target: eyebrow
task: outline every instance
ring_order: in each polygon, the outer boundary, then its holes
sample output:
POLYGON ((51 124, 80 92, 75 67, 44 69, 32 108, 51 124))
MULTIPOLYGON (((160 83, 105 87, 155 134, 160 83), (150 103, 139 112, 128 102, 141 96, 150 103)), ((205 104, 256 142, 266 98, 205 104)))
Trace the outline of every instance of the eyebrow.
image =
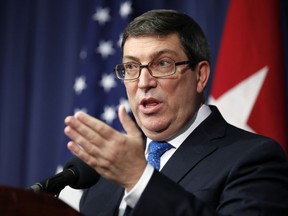
MULTIPOLYGON (((177 56, 178 53, 176 51, 169 49, 165 49, 158 51, 151 54, 150 57, 152 59, 154 59, 164 54, 171 54, 177 56)), ((134 56, 133 56, 125 55, 127 56, 123 56, 122 60, 130 60, 139 61, 140 59, 134 56)))

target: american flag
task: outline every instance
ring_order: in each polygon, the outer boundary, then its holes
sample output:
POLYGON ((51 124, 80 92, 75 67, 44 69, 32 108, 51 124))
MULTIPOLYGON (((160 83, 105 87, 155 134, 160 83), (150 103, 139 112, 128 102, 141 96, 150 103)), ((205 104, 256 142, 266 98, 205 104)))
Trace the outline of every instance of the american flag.
POLYGON ((75 95, 74 113, 80 110, 88 113, 102 120, 117 129, 122 128, 117 118, 117 107, 121 104, 125 104, 128 109, 128 102, 125 95, 125 91, 122 83, 117 80, 112 68, 117 64, 121 62, 121 50, 122 32, 129 20, 129 16, 132 12, 131 3, 130 1, 109 1, 109 5, 105 4, 96 3, 94 12, 91 16, 85 42, 80 53, 80 67, 79 72, 75 78, 75 82, 73 88, 75 95))
MULTIPOLYGON (((117 79, 113 69, 116 64, 121 63, 121 50, 122 32, 131 19, 132 9, 132 2, 115 0, 111 1, 99 1, 94 1, 93 10, 90 17, 87 28, 86 36, 79 55, 80 61, 79 70, 75 77, 75 81, 73 87, 74 99, 73 112, 83 111, 105 122, 114 128, 121 131, 122 127, 118 119, 117 111, 120 104, 124 104, 127 111, 130 111, 123 83, 117 79)), ((73 207, 77 209, 78 202, 81 195, 79 191, 73 191, 74 200, 70 200, 72 189, 68 187, 61 192, 60 197, 73 207), (76 198, 75 192, 80 195, 76 198)), ((64 144, 65 148, 61 157, 62 165, 71 155, 64 144)))

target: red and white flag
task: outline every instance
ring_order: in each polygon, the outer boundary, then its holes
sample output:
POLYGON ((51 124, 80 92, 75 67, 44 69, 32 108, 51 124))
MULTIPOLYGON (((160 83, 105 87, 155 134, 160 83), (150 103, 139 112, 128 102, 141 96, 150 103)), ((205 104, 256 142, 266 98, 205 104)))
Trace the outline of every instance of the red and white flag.
POLYGON ((229 5, 220 48, 213 81, 209 103, 217 105, 225 118, 228 122, 244 129, 273 138, 281 144, 288 153, 287 134, 288 134, 286 118, 284 84, 284 59, 280 23, 280 4, 278 0, 232 0, 229 5))

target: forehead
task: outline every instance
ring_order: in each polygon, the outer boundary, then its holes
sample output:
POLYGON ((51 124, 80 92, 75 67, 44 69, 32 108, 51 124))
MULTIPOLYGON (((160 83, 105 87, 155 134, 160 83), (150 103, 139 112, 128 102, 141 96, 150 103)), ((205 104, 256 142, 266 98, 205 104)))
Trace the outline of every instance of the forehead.
POLYGON ((174 33, 176 34, 171 34, 163 36, 153 35, 142 36, 132 37, 127 38, 123 48, 123 59, 128 59, 132 58, 139 59, 153 58, 163 54, 166 54, 171 55, 177 57, 177 56, 181 57, 186 55, 185 54, 180 41, 178 34, 174 33))

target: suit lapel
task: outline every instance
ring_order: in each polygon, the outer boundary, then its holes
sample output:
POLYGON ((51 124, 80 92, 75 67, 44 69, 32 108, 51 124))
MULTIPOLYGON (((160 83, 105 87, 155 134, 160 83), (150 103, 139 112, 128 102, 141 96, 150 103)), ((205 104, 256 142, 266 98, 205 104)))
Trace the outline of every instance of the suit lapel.
POLYGON ((185 175, 188 172, 194 167, 202 160, 209 155, 216 151, 218 147, 212 144, 213 139, 225 136, 225 131, 227 124, 219 112, 216 107, 211 106, 212 112, 209 117, 202 122, 186 139, 172 156, 163 168, 161 172, 175 182, 179 182, 185 175))

